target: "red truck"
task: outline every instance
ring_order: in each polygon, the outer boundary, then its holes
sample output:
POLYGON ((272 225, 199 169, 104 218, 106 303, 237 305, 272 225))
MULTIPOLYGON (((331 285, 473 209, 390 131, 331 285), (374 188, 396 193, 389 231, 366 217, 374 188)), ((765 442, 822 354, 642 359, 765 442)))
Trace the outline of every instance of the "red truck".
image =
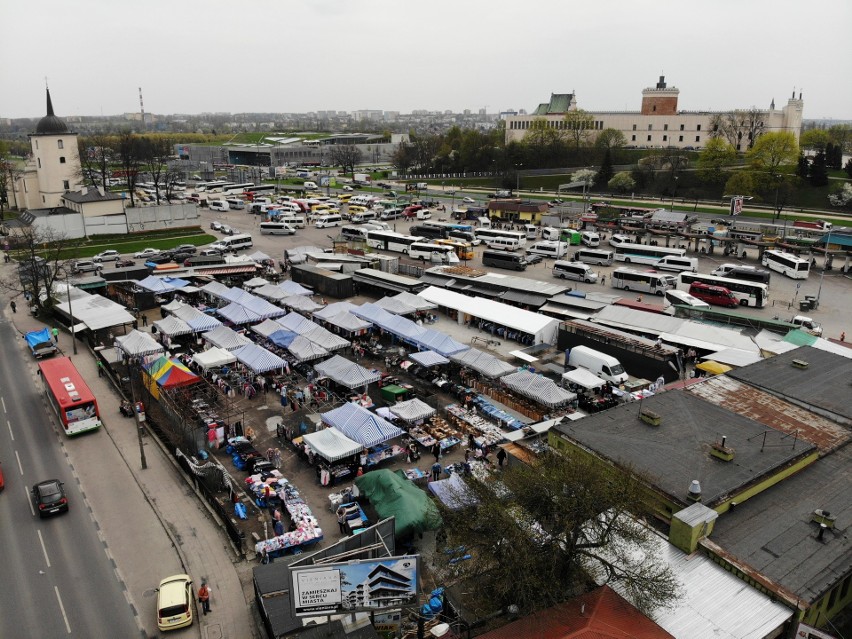
POLYGON ((827 231, 832 228, 832 224, 821 220, 797 220, 793 222, 793 227, 799 228, 814 229, 823 231, 827 231))

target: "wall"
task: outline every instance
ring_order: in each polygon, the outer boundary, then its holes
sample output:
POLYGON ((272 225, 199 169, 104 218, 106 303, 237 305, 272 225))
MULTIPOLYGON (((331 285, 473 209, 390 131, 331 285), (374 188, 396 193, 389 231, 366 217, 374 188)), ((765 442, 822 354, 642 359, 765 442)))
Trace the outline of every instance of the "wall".
POLYGON ((89 236, 109 234, 122 234, 147 230, 198 225, 199 215, 195 204, 181 204, 168 206, 133 208, 127 208, 126 215, 88 216, 84 217, 79 213, 39 216, 34 220, 33 225, 40 229, 51 228, 73 239, 89 236))
POLYGON ((155 229, 165 229, 173 227, 194 226, 198 225, 199 215, 197 206, 192 203, 127 208, 126 212, 128 231, 133 232, 155 229))

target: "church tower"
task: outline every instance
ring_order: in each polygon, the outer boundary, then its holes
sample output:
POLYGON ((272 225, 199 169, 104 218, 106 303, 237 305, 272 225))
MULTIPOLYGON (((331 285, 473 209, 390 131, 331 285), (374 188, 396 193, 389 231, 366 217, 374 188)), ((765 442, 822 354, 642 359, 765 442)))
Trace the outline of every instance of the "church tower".
POLYGON ((38 208, 49 208, 61 206, 61 197, 67 192, 78 189, 82 180, 82 174, 78 148, 77 134, 69 130, 65 122, 55 115, 49 90, 46 88, 47 108, 47 115, 38 122, 36 132, 29 135, 37 177, 39 196, 38 208))

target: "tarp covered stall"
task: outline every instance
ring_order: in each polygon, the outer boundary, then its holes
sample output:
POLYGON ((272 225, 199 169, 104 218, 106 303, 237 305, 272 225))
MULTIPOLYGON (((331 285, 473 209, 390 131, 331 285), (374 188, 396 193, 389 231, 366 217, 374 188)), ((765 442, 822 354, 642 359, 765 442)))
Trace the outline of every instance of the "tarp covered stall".
POLYGON ((255 373, 263 373, 269 371, 282 369, 285 365, 285 361, 277 355, 255 344, 249 344, 233 352, 239 362, 243 364, 255 373))
POLYGON ((292 295, 284 298, 281 302, 284 306, 293 310, 298 310, 310 313, 314 312, 323 308, 323 305, 316 302, 306 295, 292 295))
POLYGON ((722 364, 712 360, 705 360, 695 365, 695 369, 699 369, 714 375, 720 375, 732 370, 732 367, 722 364))
POLYGON ((133 330, 128 335, 116 337, 117 347, 129 357, 142 357, 164 352, 165 348, 148 334, 137 330, 133 330))
POLYGON ((414 423, 423 420, 436 414, 437 410, 419 399, 414 398, 388 407, 390 412, 397 417, 408 423, 414 423))
POLYGON ((376 306, 382 308, 390 313, 398 315, 405 315, 414 314, 418 310, 414 307, 395 297, 385 297, 375 302, 376 306))
MULTIPOLYGON (((164 293, 173 292, 177 288, 172 286, 161 278, 149 276, 135 283, 141 288, 156 293, 164 293)), ((186 285, 189 282, 183 281, 182 285, 186 285)))
POLYGON ((577 395, 561 388, 550 379, 540 375, 524 370, 501 377, 500 381, 508 388, 543 405, 553 408, 567 404, 575 399, 577 395))
POLYGON ((428 486, 429 491, 436 496, 443 505, 452 510, 458 510, 467 507, 473 507, 478 504, 478 500, 458 473, 454 473, 447 479, 430 482, 428 486))
POLYGON ((279 324, 288 330, 304 336, 329 351, 341 349, 349 346, 350 342, 315 323, 294 312, 278 320, 279 324))
POLYGON ((174 316, 167 316, 165 319, 154 321, 152 325, 156 327, 158 332, 171 337, 172 337, 190 334, 194 331, 186 322, 174 316))
POLYGON ((218 368, 237 361, 237 358, 230 351, 217 347, 213 347, 205 351, 193 355, 193 361, 206 370, 212 368, 218 368))
POLYGON ((209 331, 223 325, 221 321, 189 305, 180 303, 179 307, 169 311, 175 316, 187 323, 195 333, 209 331))
POLYGON ((440 528, 441 520, 436 507, 427 494, 407 479, 401 471, 395 472, 385 469, 379 469, 357 478, 355 483, 361 493, 368 498, 375 508, 380 519, 395 517, 395 528, 397 537, 402 538, 429 530, 434 530, 440 528))
POLYGON ((409 359, 422 366, 427 368, 447 364, 451 361, 440 354, 430 350, 429 350, 409 354, 409 359))
POLYGON ((202 335, 203 339, 214 346, 230 351, 234 351, 248 344, 252 343, 250 339, 225 326, 221 326, 202 335))
POLYGON ((329 426, 335 428, 349 438, 368 448, 376 446, 391 439, 401 436, 404 432, 381 417, 354 403, 348 403, 325 413, 321 414, 322 421, 329 426))
POLYGON ((430 310, 437 308, 436 305, 428 301, 419 295, 404 291, 393 296, 393 299, 400 301, 414 308, 419 311, 430 310))
POLYGON ((255 312, 240 304, 234 302, 222 308, 217 311, 219 315, 228 321, 236 325, 246 324, 259 321, 264 319, 260 314, 255 312))
POLYGON ((475 371, 487 377, 494 379, 516 371, 516 367, 486 352, 472 348, 450 356, 450 360, 475 371))
POLYGON ((604 386, 606 382, 589 371, 581 368, 579 368, 563 373, 562 377, 563 383, 569 383, 579 386, 588 390, 592 390, 604 386))
MULTIPOLYGON (((57 296, 58 284, 53 289, 58 301, 53 308, 69 319, 73 316, 75 324, 83 324, 90 332, 118 326, 134 324, 135 319, 124 306, 102 296, 84 294, 77 296, 72 292, 70 310, 65 291, 57 296)), ((79 290, 72 286, 72 291, 79 290)))
POLYGON ((159 388, 171 389, 194 384, 200 382, 201 378, 192 372, 178 360, 170 359, 163 356, 145 366, 149 382, 147 385, 151 393, 155 398, 159 398, 159 388))
POLYGON ((339 384, 351 389, 364 387, 381 379, 381 375, 379 371, 371 371, 349 360, 338 355, 336 355, 331 358, 314 366, 314 368, 319 374, 327 377, 339 384))
POLYGON ((448 335, 439 331, 432 329, 426 329, 424 333, 416 337, 414 341, 422 348, 434 351, 446 357, 469 349, 470 347, 457 341, 448 335))
POLYGON ((360 452, 365 448, 360 444, 350 439, 334 428, 328 428, 312 433, 308 433, 303 436, 303 441, 316 453, 321 457, 330 462, 335 462, 347 458, 360 452))
POLYGON ((282 328, 268 336, 268 339, 278 346, 286 349, 300 361, 310 361, 330 355, 328 351, 305 337, 282 328))

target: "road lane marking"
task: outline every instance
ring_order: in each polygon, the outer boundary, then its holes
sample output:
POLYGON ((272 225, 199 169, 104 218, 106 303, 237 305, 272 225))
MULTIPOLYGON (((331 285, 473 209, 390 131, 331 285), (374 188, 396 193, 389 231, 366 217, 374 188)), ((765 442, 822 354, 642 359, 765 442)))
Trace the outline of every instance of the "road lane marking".
POLYGON ((51 565, 42 536, 41 530, 37 530, 38 535, 46 562, 48 569, 51 565))
POLYGON ((71 634, 71 630, 69 622, 62 602, 58 587, 55 586, 54 588, 63 618, 65 623, 67 634, 71 634))
POLYGON ((7 420, 7 424, 10 434, 11 440, 14 441, 14 434, 12 429, 11 424, 9 420, 7 420))
POLYGON ((4 413, 8 412, 6 410, 5 401, 4 397, 0 396, 0 403, 2 403, 2 405, 4 413))
POLYGON ((15 453, 20 475, 23 476, 23 471, 21 462, 18 451, 16 449, 15 453))

